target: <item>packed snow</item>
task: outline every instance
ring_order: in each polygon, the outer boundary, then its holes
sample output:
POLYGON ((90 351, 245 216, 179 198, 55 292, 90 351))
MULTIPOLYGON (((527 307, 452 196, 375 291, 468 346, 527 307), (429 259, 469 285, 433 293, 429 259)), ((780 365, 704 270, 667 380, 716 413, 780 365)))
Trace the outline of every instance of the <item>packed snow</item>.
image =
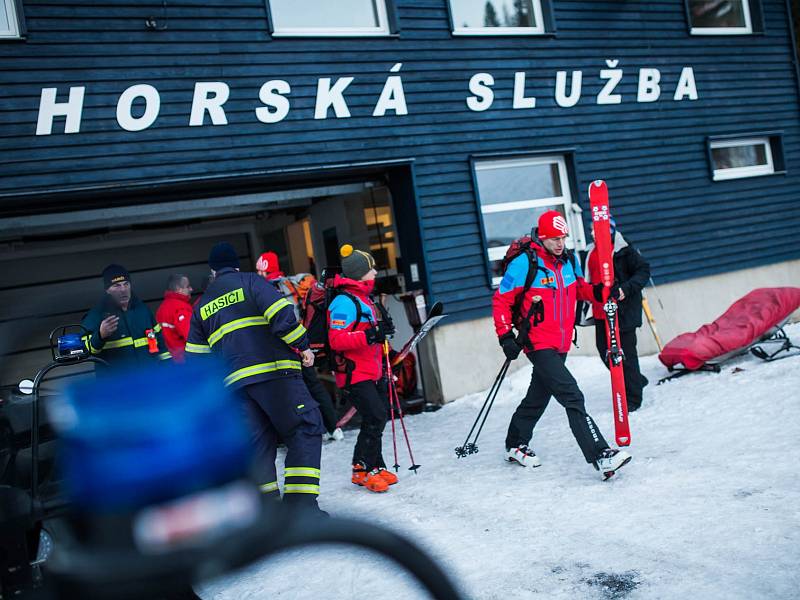
MULTIPOLYGON (((631 415, 633 461, 606 483, 584 460, 570 432, 564 410, 553 399, 534 433, 532 445, 544 464, 533 471, 503 461, 504 437, 510 416, 529 384, 529 367, 508 376, 479 440, 480 453, 457 460, 453 449, 462 443, 486 394, 467 395, 436 412, 406 417, 415 457, 422 466, 417 475, 405 470, 410 464, 402 438, 398 438, 401 482, 384 494, 374 494, 349 483, 351 454, 356 432, 351 430, 344 441, 323 446, 321 505, 329 514, 366 519, 408 536, 428 552, 450 574, 466 598, 489 599, 528 598, 726 598, 800 598, 800 355, 766 364, 749 354, 726 363, 721 374, 699 372, 658 386, 654 384, 668 373, 655 356, 642 358, 642 371, 649 379, 642 409, 631 415)), ((203 598, 242 600, 261 598, 414 598, 426 596, 413 580, 391 563, 360 550, 339 546, 288 552, 202 586, 198 591, 203 598)), ((614 439, 608 373, 598 358, 570 357, 568 363, 586 397, 587 407, 610 443, 614 439)), ((383 455, 392 463, 391 428, 387 424, 383 455)), ((800 323, 787 328, 794 340, 800 339, 800 323)), ((479 366, 493 371, 500 368, 500 354, 496 363, 479 366)))

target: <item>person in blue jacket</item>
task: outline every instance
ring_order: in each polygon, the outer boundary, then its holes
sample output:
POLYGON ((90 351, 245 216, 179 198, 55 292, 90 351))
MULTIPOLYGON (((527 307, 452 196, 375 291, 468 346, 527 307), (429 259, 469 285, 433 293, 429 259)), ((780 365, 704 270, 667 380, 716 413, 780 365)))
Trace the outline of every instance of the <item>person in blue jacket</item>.
POLYGON ((126 368, 152 365, 171 358, 163 338, 160 325, 147 305, 132 293, 131 278, 126 268, 120 265, 110 264, 102 272, 105 292, 100 302, 86 314, 81 323, 88 333, 83 339, 92 354, 98 356, 108 363, 108 366, 98 365, 98 374, 106 374, 126 368))

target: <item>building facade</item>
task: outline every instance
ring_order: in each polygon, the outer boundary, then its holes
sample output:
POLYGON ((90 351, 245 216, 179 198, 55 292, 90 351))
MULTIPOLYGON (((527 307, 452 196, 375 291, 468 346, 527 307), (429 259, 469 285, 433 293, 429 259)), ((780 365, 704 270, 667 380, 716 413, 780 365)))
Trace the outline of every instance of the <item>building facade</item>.
POLYGON ((362 0, 293 2, 287 0, 58 2, 53 0, 0 0, 6 16, 0 27, 0 98, 2 103, 0 181, 0 304, 19 373, 33 373, 44 355, 46 332, 62 322, 76 322, 102 291, 98 273, 107 262, 122 262, 132 271, 135 291, 156 305, 169 272, 186 272, 200 288, 208 247, 219 239, 230 239, 250 265, 264 248, 278 251, 285 271, 317 271, 336 262, 336 247, 348 240, 377 254, 388 292, 422 294, 426 302, 443 301, 449 315, 424 349, 428 395, 448 400, 488 385, 501 360, 489 316, 498 263, 510 241, 528 232, 541 211, 557 207, 569 219, 574 247, 583 249, 589 232, 587 188, 592 179, 606 179, 617 224, 650 261, 659 291, 657 311, 668 337, 716 316, 735 298, 760 285, 796 285, 800 278, 800 140, 797 66, 790 4, 782 0, 655 0, 650 2, 575 0, 362 0))

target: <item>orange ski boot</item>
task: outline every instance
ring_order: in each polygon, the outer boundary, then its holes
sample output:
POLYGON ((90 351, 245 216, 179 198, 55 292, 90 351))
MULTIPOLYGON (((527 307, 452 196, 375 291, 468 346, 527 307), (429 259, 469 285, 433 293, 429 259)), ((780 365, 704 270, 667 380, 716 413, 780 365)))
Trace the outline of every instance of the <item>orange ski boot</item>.
POLYGON ((373 492, 384 492, 388 490, 389 484, 385 482, 379 474, 378 468, 368 472, 363 464, 355 464, 353 468, 351 481, 355 484, 362 486, 373 492))
POLYGON ((389 471, 385 468, 379 467, 378 470, 378 475, 390 486, 395 484, 399 481, 397 475, 389 471))

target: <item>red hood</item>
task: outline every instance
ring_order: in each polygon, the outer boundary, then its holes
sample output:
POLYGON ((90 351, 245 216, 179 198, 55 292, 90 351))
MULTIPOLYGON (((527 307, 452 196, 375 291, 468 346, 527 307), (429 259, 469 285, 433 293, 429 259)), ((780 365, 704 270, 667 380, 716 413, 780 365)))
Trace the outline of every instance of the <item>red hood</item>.
POLYGON ((181 293, 169 290, 164 292, 164 300, 174 300, 184 302, 191 305, 191 298, 181 293))
POLYGON ((364 297, 369 296, 374 290, 375 284, 375 280, 367 281, 357 281, 337 274, 334 279, 333 286, 354 294, 364 297))

